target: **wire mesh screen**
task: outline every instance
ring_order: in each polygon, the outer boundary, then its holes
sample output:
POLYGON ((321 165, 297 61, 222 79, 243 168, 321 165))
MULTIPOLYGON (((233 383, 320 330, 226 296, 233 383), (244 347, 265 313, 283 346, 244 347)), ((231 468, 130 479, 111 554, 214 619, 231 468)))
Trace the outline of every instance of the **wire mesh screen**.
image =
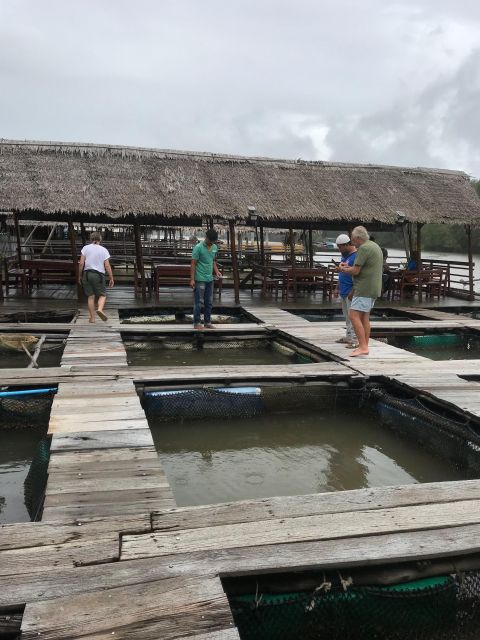
POLYGON ((37 520, 43 505, 43 501, 48 477, 48 468, 50 456, 50 451, 51 437, 45 437, 40 440, 37 446, 35 454, 33 458, 26 478, 24 482, 24 500, 31 520, 37 520))
POLYGON ((0 392, 0 424, 1 428, 12 428, 16 429, 27 428, 32 428, 41 431, 47 431, 53 397, 56 392, 56 388, 47 388, 41 389, 18 391, 8 391, 0 392))
POLYGON ((480 574, 476 571, 460 575, 432 578, 385 587, 353 587, 345 589, 325 583, 312 592, 299 592, 280 594, 250 594, 229 597, 231 609, 242 640, 448 640, 463 640, 479 638, 480 608, 480 574))

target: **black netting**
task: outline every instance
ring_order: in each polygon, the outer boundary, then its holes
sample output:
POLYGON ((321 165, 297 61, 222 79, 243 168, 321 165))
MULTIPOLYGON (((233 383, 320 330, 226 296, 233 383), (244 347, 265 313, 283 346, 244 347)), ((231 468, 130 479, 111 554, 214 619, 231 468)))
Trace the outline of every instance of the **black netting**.
POLYGON ((51 388, 43 390, 34 390, 22 392, 4 392, 0 393, 0 422, 1 428, 32 428, 44 431, 48 428, 48 424, 53 397, 57 389, 51 388))
POLYGON ((24 494, 25 504, 32 520, 37 520, 43 505, 43 501, 48 477, 48 467, 49 463, 51 438, 49 437, 42 438, 37 446, 35 454, 33 458, 26 478, 24 482, 24 494))
POLYGON ((374 388, 369 391, 369 400, 373 409, 381 418, 383 423, 405 436, 414 440, 424 447, 451 462, 458 467, 464 469, 477 476, 480 471, 480 434, 471 426, 467 422, 436 411, 426 406, 422 400, 417 398, 398 398, 381 388, 374 388))
POLYGON ((340 401, 343 408, 349 404, 357 406, 359 397, 357 392, 328 384, 320 385, 286 385, 254 387, 211 387, 158 391, 145 391, 143 402, 147 415, 168 421, 173 419, 200 419, 214 417, 253 417, 268 412, 294 412, 317 409, 322 410, 329 409, 334 410, 340 401))
POLYGON ((336 587, 327 582, 319 586, 315 591, 278 594, 258 593, 230 597, 230 606, 242 640, 452 640, 463 640, 479 638, 480 608, 480 573, 475 571, 457 576, 445 576, 385 587, 336 587))

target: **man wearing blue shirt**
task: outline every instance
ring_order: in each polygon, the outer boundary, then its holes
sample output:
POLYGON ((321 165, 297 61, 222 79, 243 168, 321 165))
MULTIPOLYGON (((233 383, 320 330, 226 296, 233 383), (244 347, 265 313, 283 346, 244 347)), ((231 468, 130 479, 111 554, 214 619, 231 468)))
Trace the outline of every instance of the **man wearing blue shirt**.
MULTIPOLYGON (((341 338, 335 342, 346 344, 347 347, 354 346, 356 339, 355 333, 349 317, 349 312, 353 289, 353 280, 352 275, 340 272, 338 283, 338 295, 341 297, 342 309, 346 322, 346 336, 341 338)), ((356 254, 356 247, 352 244, 348 234, 340 234, 336 240, 337 246, 342 255, 342 262, 350 266, 354 265, 356 254)))

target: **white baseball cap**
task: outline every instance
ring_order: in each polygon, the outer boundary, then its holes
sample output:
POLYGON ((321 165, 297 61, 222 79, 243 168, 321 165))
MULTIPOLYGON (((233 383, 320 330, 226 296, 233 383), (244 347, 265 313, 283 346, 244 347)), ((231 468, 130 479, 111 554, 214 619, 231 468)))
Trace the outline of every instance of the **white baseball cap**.
POLYGON ((350 244, 351 241, 349 236, 346 234, 340 234, 336 239, 336 244, 337 246, 340 245, 350 244))

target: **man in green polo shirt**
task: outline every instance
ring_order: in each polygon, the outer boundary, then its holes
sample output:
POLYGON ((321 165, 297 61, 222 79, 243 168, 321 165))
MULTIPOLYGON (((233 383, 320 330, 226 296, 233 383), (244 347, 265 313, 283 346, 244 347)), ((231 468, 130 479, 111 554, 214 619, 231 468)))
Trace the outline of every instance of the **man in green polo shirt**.
POLYGON ((364 226, 358 226, 352 231, 351 240, 357 248, 357 252, 354 265, 350 266, 342 262, 339 267, 339 271, 353 276, 353 297, 351 302, 349 314, 358 342, 358 347, 351 353, 352 357, 368 355, 369 351, 368 345, 370 336, 370 312, 374 305, 376 298, 382 294, 383 254, 381 248, 374 242, 369 239, 369 235, 364 226))
POLYGON ((215 243, 219 237, 216 230, 212 229, 207 230, 205 240, 200 242, 193 248, 191 266, 191 277, 190 284, 194 292, 194 303, 193 316, 194 328, 198 330, 203 330, 203 326, 201 320, 202 306, 203 309, 205 328, 212 329, 214 328, 211 322, 211 315, 213 298, 214 276, 221 278, 222 276, 215 261, 218 248, 215 243))

